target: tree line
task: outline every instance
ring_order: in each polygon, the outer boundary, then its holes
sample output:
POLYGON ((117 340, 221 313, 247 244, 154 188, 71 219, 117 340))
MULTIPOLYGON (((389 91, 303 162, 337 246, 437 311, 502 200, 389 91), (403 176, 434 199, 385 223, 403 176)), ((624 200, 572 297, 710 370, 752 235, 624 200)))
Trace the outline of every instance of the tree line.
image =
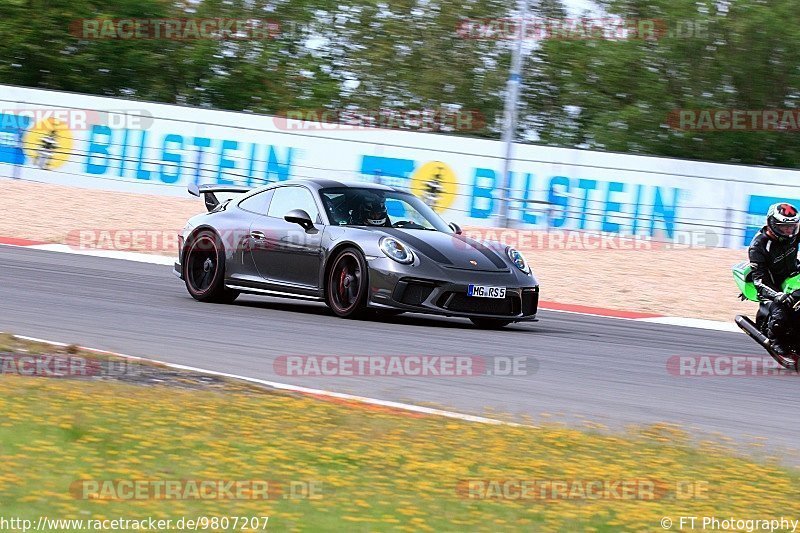
MULTIPOLYGON (((346 3, 327 0, 116 0, 113 4, 99 0, 7 0, 0 4, 0 79, 9 84, 266 114, 284 114, 292 109, 445 110, 482 116, 479 128, 452 129, 452 134, 500 138, 503 120, 503 100, 514 41, 513 30, 519 19, 515 2, 499 0, 351 0, 346 3), (101 21, 158 21, 229 20, 261 24, 260 34, 168 38, 145 31, 138 36, 86 34, 101 21)), ((779 127, 767 128, 753 116, 756 111, 773 111, 790 118, 800 102, 800 15, 791 0, 598 0, 596 13, 582 19, 570 14, 561 0, 540 0, 532 4, 526 41, 517 140, 547 145, 792 168, 800 163, 800 128, 781 117, 779 127), (752 114, 739 128, 730 126, 733 110, 752 114), (593 32, 586 31, 599 24, 615 26, 617 31, 593 32), (554 21, 560 28, 545 28, 554 21)))

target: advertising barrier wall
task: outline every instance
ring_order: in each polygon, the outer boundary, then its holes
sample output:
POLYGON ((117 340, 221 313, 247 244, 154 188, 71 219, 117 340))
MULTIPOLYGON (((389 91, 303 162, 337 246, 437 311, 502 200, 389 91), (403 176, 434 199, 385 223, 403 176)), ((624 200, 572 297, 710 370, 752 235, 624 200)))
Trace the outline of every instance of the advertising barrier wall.
MULTIPOLYGON (((315 177, 379 182, 411 190, 435 207, 446 220, 470 226, 491 226, 498 207, 497 193, 503 166, 503 145, 499 141, 390 129, 377 129, 244 113, 219 111, 0 85, 0 176, 92 188, 165 195, 185 195, 188 183, 242 184, 256 186, 287 179, 315 177)), ((743 247, 761 225, 768 204, 784 199, 800 203, 800 175, 793 170, 719 164, 517 144, 511 168, 509 222, 513 227, 537 230, 575 230, 671 240, 704 240, 706 246, 743 247)))

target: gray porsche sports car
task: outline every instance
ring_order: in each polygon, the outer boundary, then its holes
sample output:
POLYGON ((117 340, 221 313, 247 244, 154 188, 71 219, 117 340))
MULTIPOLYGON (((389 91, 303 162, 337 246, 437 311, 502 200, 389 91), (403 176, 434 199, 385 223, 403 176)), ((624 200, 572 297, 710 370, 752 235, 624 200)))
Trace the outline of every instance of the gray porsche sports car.
POLYGON ((493 328, 536 318, 539 287, 527 261, 518 250, 497 243, 481 242, 464 237, 458 225, 445 223, 430 207, 409 192, 383 185, 312 179, 280 182, 256 189, 217 185, 190 186, 191 194, 204 196, 208 212, 191 218, 179 238, 180 253, 174 269, 193 298, 206 302, 232 302, 242 293, 323 301, 339 316, 351 317, 369 308, 393 313, 416 312, 469 318, 478 327, 493 328))

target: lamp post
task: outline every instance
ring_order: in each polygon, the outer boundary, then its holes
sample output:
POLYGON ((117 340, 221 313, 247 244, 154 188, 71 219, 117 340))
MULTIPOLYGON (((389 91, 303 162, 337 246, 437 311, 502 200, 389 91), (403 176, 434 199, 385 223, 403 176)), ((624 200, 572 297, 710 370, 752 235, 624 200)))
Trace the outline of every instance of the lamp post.
POLYGON ((506 227, 508 223, 510 181, 509 177, 514 137, 517 121, 517 110, 521 81, 522 57, 522 47, 525 36, 526 24, 528 13, 528 0, 518 0, 518 11, 521 17, 519 27, 519 35, 512 53, 511 71, 508 78, 504 112, 504 128, 502 138, 504 146, 504 156, 503 169, 500 179, 498 199, 499 207, 496 217, 497 227, 506 227))

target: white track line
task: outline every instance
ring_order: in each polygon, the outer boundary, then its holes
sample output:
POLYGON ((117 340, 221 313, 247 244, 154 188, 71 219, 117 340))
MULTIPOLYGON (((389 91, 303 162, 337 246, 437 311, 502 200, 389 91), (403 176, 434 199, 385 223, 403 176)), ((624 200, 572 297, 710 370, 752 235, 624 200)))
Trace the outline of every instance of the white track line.
POLYGON ((688 327, 709 330, 732 332, 742 332, 735 323, 692 318, 672 317, 656 317, 650 318, 637 319, 638 321, 675 326, 688 327))
POLYGON ((67 245, 61 244, 45 244, 39 245, 20 246, 23 248, 81 255, 116 259, 139 262, 161 265, 171 266, 176 262, 174 258, 165 256, 123 251, 96 249, 75 249, 67 245))
MULTIPOLYGON (((478 416, 391 401, 298 386, 216 371, 161 361, 149 358, 129 355, 87 347, 78 346, 83 350, 110 355, 130 360, 136 360, 145 361, 171 368, 238 380, 266 386, 276 389, 351 401, 429 415, 438 416, 485 424, 536 428, 533 426, 478 416)), ((26 336, 18 335, 13 335, 15 338, 62 347, 70 346, 69 344, 26 336)))

